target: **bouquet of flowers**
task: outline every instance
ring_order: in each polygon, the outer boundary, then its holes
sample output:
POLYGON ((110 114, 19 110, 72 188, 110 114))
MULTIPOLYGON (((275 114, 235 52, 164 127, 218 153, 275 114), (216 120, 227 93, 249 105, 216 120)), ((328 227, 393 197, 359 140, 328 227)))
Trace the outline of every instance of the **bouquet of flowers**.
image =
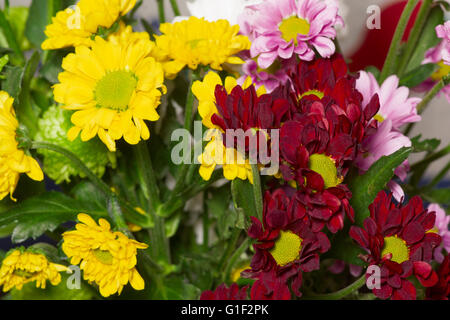
POLYGON ((403 8, 382 69, 370 66, 363 70, 352 70, 338 43, 338 31, 345 23, 337 0, 192 0, 187 2, 190 16, 182 16, 176 0, 170 0, 171 10, 158 0, 159 25, 137 17, 143 0, 33 0, 29 8, 11 6, 8 0, 0 12, 0 200, 0 236, 13 242, 0 253, 0 285, 5 299, 175 299, 236 300, 343 299, 448 299, 450 292, 450 218, 445 211, 450 202, 450 189, 440 187, 450 168, 447 164, 431 181, 423 178, 429 166, 450 153, 450 146, 440 147, 440 141, 409 134, 433 98, 444 94, 450 103, 450 22, 443 17, 450 9, 449 1, 409 0, 403 8), (164 22, 171 12, 176 16, 172 22, 164 22))

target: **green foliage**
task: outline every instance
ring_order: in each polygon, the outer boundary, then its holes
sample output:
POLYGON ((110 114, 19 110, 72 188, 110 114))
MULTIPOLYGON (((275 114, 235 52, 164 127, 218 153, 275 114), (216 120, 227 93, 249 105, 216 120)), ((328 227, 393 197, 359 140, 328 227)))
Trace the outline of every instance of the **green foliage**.
POLYGON ((416 153, 427 152, 432 152, 436 150, 439 146, 441 142, 440 140, 436 139, 429 139, 421 140, 422 136, 421 134, 411 139, 413 150, 412 152, 416 153))
POLYGON ((443 13, 440 7, 436 6, 432 10, 423 30, 413 55, 409 63, 406 71, 409 73, 421 65, 427 50, 437 45, 441 41, 437 37, 435 29, 437 25, 444 23, 444 18, 443 13))
MULTIPOLYGON (((72 112, 64 110, 56 106, 52 106, 44 114, 38 122, 39 131, 35 138, 38 141, 45 141, 59 146, 71 151, 95 174, 100 177, 104 174, 107 165, 115 166, 116 158, 115 154, 109 152, 105 145, 97 138, 84 142, 79 137, 74 141, 69 141, 66 134, 73 125, 71 121, 72 112)), ((44 156, 44 170, 48 176, 58 184, 62 183, 63 181, 70 182, 72 176, 76 176, 85 177, 78 167, 74 166, 71 161, 64 156, 48 150, 39 150, 38 152, 44 156)))
POLYGON ((54 231, 63 223, 70 221, 74 221, 79 213, 88 213, 94 216, 105 216, 106 212, 91 210, 92 206, 84 202, 77 201, 59 192, 48 192, 41 195, 26 200, 20 203, 16 206, 5 212, 0 217, 0 225, 3 228, 10 228, 12 231, 12 242, 19 243, 31 238, 35 239, 42 235, 47 231, 54 231))
POLYGON ((400 81, 399 85, 401 86, 405 86, 411 88, 413 88, 417 86, 429 78, 435 72, 440 68, 437 64, 429 63, 421 65, 410 71, 401 78, 400 81))
POLYGON ((365 218, 369 216, 369 206, 376 197, 379 192, 385 188, 387 183, 393 178, 395 169, 401 165, 408 157, 411 152, 411 148, 404 147, 391 155, 382 157, 376 162, 372 166, 364 175, 358 176, 348 183, 352 192, 351 204, 355 212, 355 218, 356 224, 361 225, 365 218))
POLYGON ((233 198, 235 208, 238 210, 242 209, 244 213, 248 220, 249 220, 251 216, 258 217, 254 200, 254 194, 252 184, 248 180, 234 179, 231 184, 231 191, 233 198))

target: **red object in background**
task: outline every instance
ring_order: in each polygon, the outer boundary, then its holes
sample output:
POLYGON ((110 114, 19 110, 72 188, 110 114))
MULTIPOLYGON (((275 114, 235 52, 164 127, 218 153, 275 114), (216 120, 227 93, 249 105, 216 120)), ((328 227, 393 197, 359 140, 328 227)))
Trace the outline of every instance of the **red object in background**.
MULTIPOLYGON (((352 61, 349 66, 351 72, 356 72, 364 69, 369 66, 374 66, 381 70, 384 64, 393 36, 402 13, 407 1, 398 1, 383 8, 381 14, 381 29, 377 29, 367 30, 365 39, 362 45, 351 58, 352 61)), ((408 23, 406 31, 403 38, 403 42, 407 40, 416 18, 421 5, 420 3, 413 12, 408 23)))

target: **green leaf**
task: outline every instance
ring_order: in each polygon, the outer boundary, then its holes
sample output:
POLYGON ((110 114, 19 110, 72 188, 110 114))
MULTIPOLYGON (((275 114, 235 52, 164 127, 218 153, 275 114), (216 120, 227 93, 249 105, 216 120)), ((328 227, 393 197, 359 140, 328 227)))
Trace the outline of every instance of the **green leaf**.
POLYGON ((103 193, 96 188, 91 182, 87 181, 83 181, 73 188, 71 192, 75 199, 87 206, 92 210, 97 211, 103 211, 107 214, 107 208, 108 200, 103 193))
POLYGON ((6 79, 2 84, 2 90, 6 91, 9 95, 15 99, 17 99, 20 93, 22 86, 23 73, 23 69, 22 67, 14 66, 5 66, 5 75, 6 79))
POLYGON ((14 226, 12 233, 12 242, 17 243, 22 242, 29 238, 35 239, 42 235, 47 231, 54 231, 60 225, 68 221, 75 221, 76 217, 79 213, 87 213, 96 217, 103 216, 107 213, 90 210, 89 206, 65 195, 58 192, 48 192, 41 195, 26 200, 9 210, 0 215, 0 225, 3 228, 9 226, 14 226))
POLYGON ((432 63, 427 63, 429 64, 425 64, 421 65, 410 71, 401 78, 399 84, 401 86, 405 86, 409 88, 411 88, 415 87, 423 82, 430 77, 433 73, 439 69, 439 65, 432 63))
POLYGON ((428 152, 432 152, 436 150, 439 146, 441 142, 440 140, 436 139, 431 139, 421 140, 422 135, 421 134, 411 139, 413 150, 412 152, 415 153, 428 152))
POLYGON ((421 65, 424 59, 426 51, 431 48, 437 45, 441 40, 437 37, 435 29, 437 25, 442 24, 444 20, 443 12, 439 6, 433 8, 428 18, 422 33, 419 41, 413 55, 408 65, 407 72, 411 71, 415 69, 421 65))
POLYGON ((233 198, 235 209, 242 208, 245 214, 248 219, 252 216, 254 217, 258 217, 254 200, 254 196, 252 184, 248 180, 234 179, 231 184, 231 191, 233 198))
POLYGON ((52 51, 48 52, 47 58, 45 62, 40 70, 40 74, 51 83, 55 84, 59 82, 58 77, 59 73, 63 72, 62 65, 63 58, 67 56, 70 50, 62 50, 52 51))
POLYGON ((40 48, 42 43, 46 37, 44 33, 45 28, 50 20, 48 16, 48 8, 50 1, 33 0, 30 7, 30 14, 27 21, 25 30, 25 34, 28 39, 35 47, 40 48))
POLYGON ((385 188, 387 183, 393 178, 395 169, 403 163, 408 157, 412 150, 412 148, 404 147, 391 155, 382 157, 376 162, 372 166, 364 175, 358 176, 348 183, 352 193, 351 204, 355 212, 355 216, 356 224, 362 225, 364 219, 369 216, 369 206, 374 200, 379 192, 385 188))
POLYGON ((13 30, 5 15, 3 11, 0 10, 0 29, 2 30, 3 34, 5 37, 9 48, 13 50, 14 54, 12 57, 15 63, 18 64, 22 64, 24 61, 24 57, 13 30))
POLYGON ((189 283, 185 279, 177 278, 170 278, 164 282, 164 290, 166 295, 165 298, 169 300, 195 300, 199 298, 201 292, 198 288, 189 283))
POLYGON ((181 220, 181 214, 177 214, 167 220, 165 220, 165 229, 166 237, 169 238, 173 237, 176 233, 180 224, 181 220))

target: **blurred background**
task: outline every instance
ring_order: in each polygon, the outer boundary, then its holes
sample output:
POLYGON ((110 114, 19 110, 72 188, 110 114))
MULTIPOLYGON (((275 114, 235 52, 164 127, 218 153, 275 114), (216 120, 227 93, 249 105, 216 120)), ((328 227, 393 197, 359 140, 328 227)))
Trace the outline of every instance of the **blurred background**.
MULTIPOLYGON (((390 39, 385 35, 392 34, 402 8, 402 4, 406 1, 388 0, 338 0, 341 10, 341 14, 344 18, 346 26, 343 30, 340 30, 338 38, 346 59, 351 60, 351 58, 358 57, 358 61, 363 60, 367 61, 384 60, 383 55, 379 53, 388 50, 384 48, 389 45, 390 39), (369 31, 366 26, 366 21, 372 14, 367 12, 369 7, 373 5, 378 5, 384 12, 381 17, 381 30, 372 30, 370 39, 366 38, 369 31), (366 50, 361 50, 363 43, 366 50)), ((450 144, 450 103, 442 96, 433 101, 424 114, 422 122, 415 126, 411 136, 421 133, 423 138, 437 138, 441 140, 441 147, 450 144)), ((142 6, 138 12, 139 17, 153 24, 158 25, 157 0, 144 0, 142 6)), ((427 179, 431 178, 450 161, 450 156, 434 163, 430 168, 426 174, 427 179)), ((29 6, 32 0, 10 0, 11 6, 29 6)), ((169 22, 173 17, 169 0, 165 0, 165 4, 167 19, 169 22)), ((188 15, 186 4, 189 0, 177 0, 182 13, 188 15)), ((415 153, 411 158, 412 164, 423 155, 415 153)), ((450 181, 450 173, 447 177, 447 181, 450 181)), ((355 68, 358 65, 351 65, 355 68)))

